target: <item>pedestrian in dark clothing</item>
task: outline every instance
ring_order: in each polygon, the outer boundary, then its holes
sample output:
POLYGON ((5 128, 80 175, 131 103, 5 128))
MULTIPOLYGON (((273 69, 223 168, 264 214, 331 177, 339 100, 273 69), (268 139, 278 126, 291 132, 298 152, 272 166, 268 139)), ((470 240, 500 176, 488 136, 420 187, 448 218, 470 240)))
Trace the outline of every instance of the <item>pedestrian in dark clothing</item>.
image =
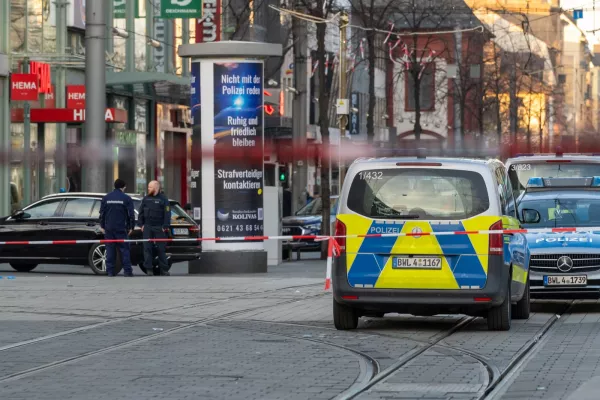
MULTIPOLYGON (((123 180, 117 179, 114 183, 114 190, 102 198, 100 212, 100 225, 105 238, 109 240, 120 239, 127 239, 131 233, 135 225, 135 219, 133 202, 131 198, 124 193, 126 185, 123 180)), ((114 272, 116 257, 116 248, 118 247, 120 252, 125 276, 129 278, 133 276, 130 254, 130 248, 129 243, 106 243, 106 268, 108 276, 115 276, 114 272)))
MULTIPOLYGON (((163 239, 168 238, 166 234, 170 226, 171 215, 169 202, 165 195, 160 191, 160 185, 158 181, 151 181, 148 186, 148 193, 142 201, 139 211, 138 224, 142 229, 144 239, 163 239)), ((170 276, 164 241, 153 242, 157 247, 160 275, 170 276)), ((144 242, 144 266, 147 271, 153 271, 153 244, 152 242, 144 242)))

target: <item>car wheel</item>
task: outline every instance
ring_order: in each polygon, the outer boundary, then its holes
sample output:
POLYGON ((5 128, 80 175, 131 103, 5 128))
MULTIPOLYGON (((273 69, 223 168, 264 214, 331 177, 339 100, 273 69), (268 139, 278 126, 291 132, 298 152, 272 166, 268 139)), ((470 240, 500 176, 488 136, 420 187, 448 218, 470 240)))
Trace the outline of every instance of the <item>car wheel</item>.
POLYGON ((512 306, 512 314, 514 319, 528 319, 530 315, 530 284, 528 279, 522 299, 512 306))
MULTIPOLYGON (((106 264, 106 246, 103 244, 98 244, 91 247, 88 256, 88 264, 94 273, 98 275, 107 275, 106 264)), ((117 259, 115 263, 114 271, 115 275, 119 274, 122 268, 117 255, 117 259)))
POLYGON ((39 264, 19 263, 10 263, 11 267, 18 272, 29 272, 35 269, 38 265, 39 264))
POLYGON ((510 330, 511 324, 511 312, 512 308, 511 301, 511 291, 510 289, 511 285, 509 281, 505 298, 502 304, 498 306, 492 308, 488 311, 487 318, 488 329, 492 331, 506 331, 510 330))
POLYGON ((282 249, 282 260, 286 260, 286 261, 291 259, 291 250, 289 249, 282 249))
POLYGON ((357 311, 353 308, 343 304, 338 303, 334 298, 333 303, 333 310, 334 324, 336 329, 341 330, 347 330, 356 329, 358 325, 358 321, 359 317, 357 311))

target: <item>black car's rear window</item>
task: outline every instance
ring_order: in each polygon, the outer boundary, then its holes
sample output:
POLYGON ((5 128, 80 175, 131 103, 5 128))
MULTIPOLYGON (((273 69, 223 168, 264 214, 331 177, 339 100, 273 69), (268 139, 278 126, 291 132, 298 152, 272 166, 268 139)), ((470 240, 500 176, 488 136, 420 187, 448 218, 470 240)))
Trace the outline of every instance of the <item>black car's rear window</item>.
POLYGON ((471 171, 440 169, 410 168, 395 168, 369 170, 358 173, 353 179, 349 193, 347 203, 349 209, 361 215, 372 218, 395 219, 421 219, 450 220, 470 218, 486 211, 490 205, 484 178, 479 173, 471 171))
MULTIPOLYGON (((195 225, 194 221, 178 203, 170 200, 171 221, 171 225, 187 225, 192 224, 190 225, 195 225)), ((141 204, 141 200, 133 200, 135 210, 139 211, 141 204)), ((138 216, 136 212, 136 220, 138 216)))

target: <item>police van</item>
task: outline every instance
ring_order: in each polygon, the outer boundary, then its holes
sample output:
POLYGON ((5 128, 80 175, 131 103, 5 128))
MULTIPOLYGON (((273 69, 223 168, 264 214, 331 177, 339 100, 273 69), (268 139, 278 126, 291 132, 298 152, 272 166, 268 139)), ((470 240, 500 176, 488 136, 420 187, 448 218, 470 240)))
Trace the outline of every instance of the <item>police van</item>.
POLYGON ((551 232, 527 233, 529 255, 531 295, 537 297, 598 298, 600 294, 600 229, 592 229, 600 227, 600 176, 574 178, 551 178, 533 177, 529 179, 526 190, 517 201, 519 213, 522 217, 524 227, 528 229, 545 229, 551 232), (571 227, 583 230, 578 232, 567 232, 571 227))
POLYGON ((484 230, 518 229, 520 225, 517 219, 512 190, 505 166, 498 160, 485 160, 418 157, 356 160, 349 168, 339 201, 335 233, 342 254, 335 261, 332 273, 334 322, 337 329, 355 329, 361 316, 381 317, 390 312, 430 315, 454 313, 486 317, 490 330, 509 330, 512 318, 529 318, 529 287, 527 283, 528 270, 524 235, 470 234, 471 231, 484 230), (457 233, 445 235, 417 235, 431 233, 457 233), (408 233, 412 236, 398 236, 408 233))

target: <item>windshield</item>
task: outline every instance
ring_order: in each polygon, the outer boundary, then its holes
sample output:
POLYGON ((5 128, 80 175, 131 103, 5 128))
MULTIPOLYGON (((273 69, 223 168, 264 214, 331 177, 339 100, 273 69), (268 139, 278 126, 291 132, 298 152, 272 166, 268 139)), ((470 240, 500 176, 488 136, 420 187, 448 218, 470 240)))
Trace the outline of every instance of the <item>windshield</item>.
POLYGON ((583 227, 599 226, 600 222, 600 199, 570 199, 556 198, 554 199, 545 199, 541 200, 535 199, 530 200, 526 199, 519 204, 519 216, 523 215, 522 211, 526 209, 539 212, 541 220, 537 223, 532 223, 522 224, 527 228, 583 227))
MULTIPOLYGON (((322 200, 320 197, 312 200, 306 205, 299 210, 295 215, 302 216, 314 216, 322 214, 322 200)), ((334 198, 331 198, 331 212, 330 210, 331 215, 335 215, 337 210, 337 203, 338 197, 334 198)))
POLYGON ((348 197, 348 207, 353 211, 361 215, 372 218, 399 219, 409 219, 452 220, 470 218, 486 211, 490 206, 486 186, 483 178, 480 174, 470 171, 415 168, 398 168, 394 169, 372 170, 360 172, 354 177, 348 197))
POLYGON ((509 170, 509 177, 514 191, 515 198, 519 196, 525 189, 528 181, 531 177, 556 178, 557 177, 585 177, 600 176, 600 163, 595 164, 591 163, 571 162, 554 162, 538 161, 534 163, 527 162, 512 164, 509 170))
MULTIPOLYGON (((171 221, 171 225, 186 225, 195 224, 191 217, 185 211, 177 202, 171 201, 170 203, 171 221)), ((138 215, 141 204, 141 200, 133 200, 134 204, 135 211, 135 217, 137 221, 138 215)))

